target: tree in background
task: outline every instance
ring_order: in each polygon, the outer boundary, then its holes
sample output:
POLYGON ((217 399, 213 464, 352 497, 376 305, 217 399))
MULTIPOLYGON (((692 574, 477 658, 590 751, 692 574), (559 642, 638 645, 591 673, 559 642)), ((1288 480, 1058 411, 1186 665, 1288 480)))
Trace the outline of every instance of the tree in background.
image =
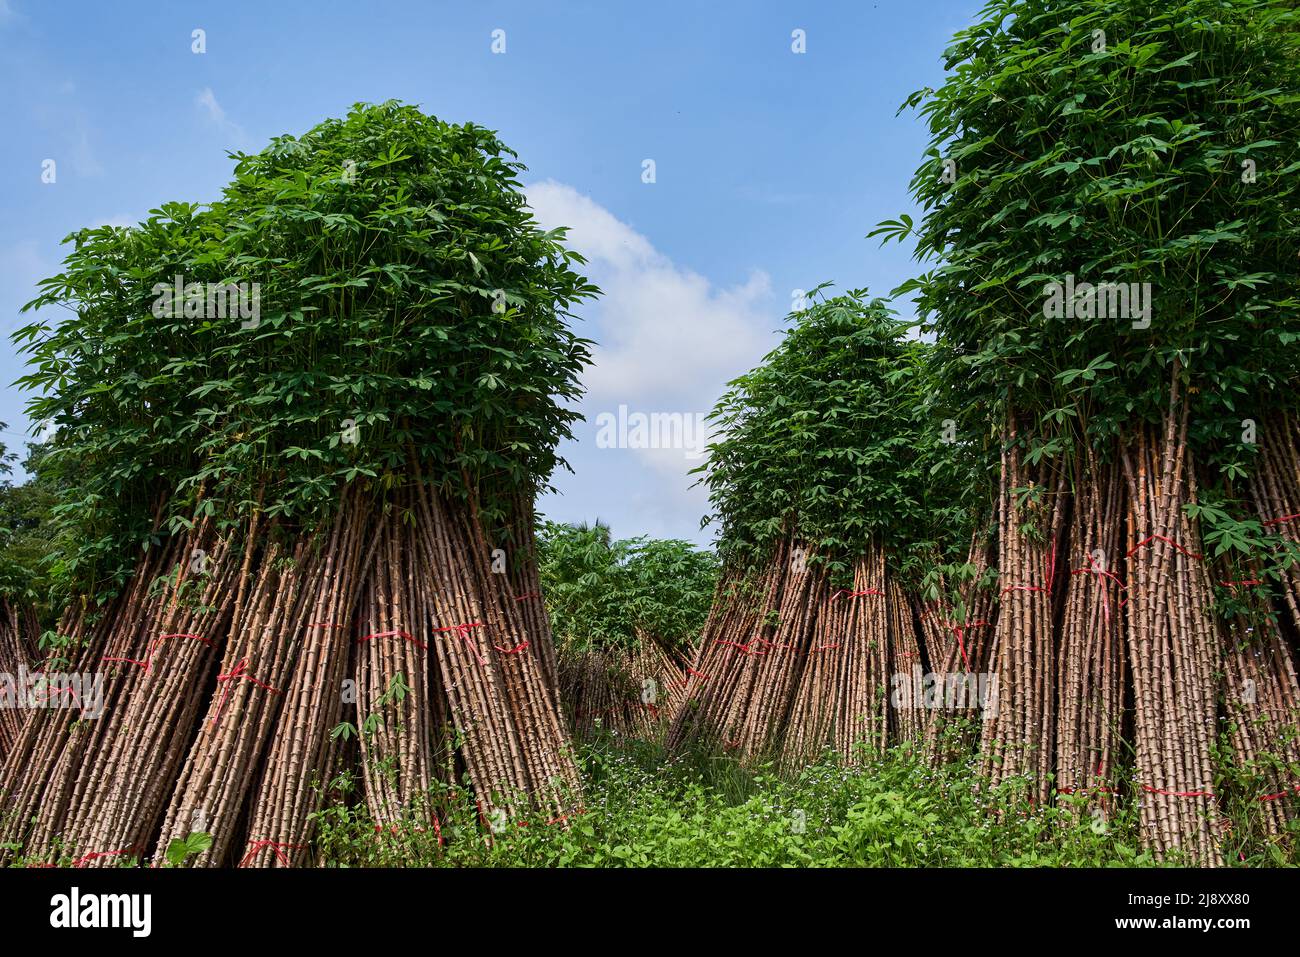
POLYGON ((588 733, 598 720, 603 727, 653 740, 662 734, 665 719, 679 703, 688 677, 684 671, 709 608, 719 574, 716 555, 684 541, 645 538, 613 539, 609 527, 598 520, 594 525, 543 522, 538 539, 541 586, 556 638, 561 702, 577 733, 588 733))

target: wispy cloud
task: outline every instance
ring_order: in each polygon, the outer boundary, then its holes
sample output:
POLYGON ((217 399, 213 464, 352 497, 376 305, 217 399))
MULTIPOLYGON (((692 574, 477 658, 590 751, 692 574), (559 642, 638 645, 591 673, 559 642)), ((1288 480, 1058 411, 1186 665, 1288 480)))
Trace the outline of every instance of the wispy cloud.
POLYGON ((529 202, 543 227, 569 226, 568 244, 589 258, 591 275, 604 292, 597 307, 601 343, 594 351, 595 363, 586 380, 590 395, 598 400, 707 402, 710 406, 726 381, 755 364, 770 342, 770 331, 776 324, 769 308, 772 291, 768 274, 755 269, 743 283, 719 288, 706 277, 672 262, 645 238, 588 197, 563 184, 547 181, 526 188, 529 202))
POLYGON ((113 216, 94 220, 91 224, 91 228, 98 228, 103 226, 126 227, 134 227, 144 218, 122 213, 113 216))
POLYGON ((195 104, 211 123, 224 134, 234 140, 240 145, 247 145, 249 137, 243 128, 229 118, 210 87, 205 87, 196 97, 195 104))

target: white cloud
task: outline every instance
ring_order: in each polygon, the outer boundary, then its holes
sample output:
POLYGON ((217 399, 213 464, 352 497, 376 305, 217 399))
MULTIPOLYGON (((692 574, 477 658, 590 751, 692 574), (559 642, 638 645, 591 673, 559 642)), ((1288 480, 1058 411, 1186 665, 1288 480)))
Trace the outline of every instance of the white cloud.
POLYGON ((248 137, 243 128, 229 118, 210 87, 205 87, 196 97, 195 103, 206 115, 209 121, 222 132, 242 144, 247 143, 248 137))
POLYGON ((569 226, 567 244, 589 258, 591 277, 604 292, 594 310, 600 330, 593 366, 585 378, 592 401, 637 403, 678 399, 677 404, 650 406, 663 411, 695 411, 704 401, 710 408, 725 381, 753 366, 769 347, 775 322, 768 305, 772 290, 768 275, 756 269, 744 283, 719 289, 706 277, 676 264, 655 249, 647 239, 599 205, 568 186, 548 180, 526 188, 528 200, 543 227, 569 226))
POLYGON ((544 501, 541 508, 559 520, 608 518, 619 536, 648 534, 706 541, 710 535, 699 531, 699 520, 708 507, 704 488, 691 488, 697 477, 687 474, 705 460, 683 448, 596 448, 597 416, 626 404, 630 413, 709 413, 729 380, 754 367, 774 343, 783 304, 775 301, 767 274, 756 268, 745 281, 727 287, 672 261, 641 234, 588 197, 563 184, 547 180, 527 187, 528 200, 542 228, 569 227, 566 244, 589 259, 585 272, 602 290, 602 297, 583 309, 579 333, 596 341, 592 366, 582 376, 588 392, 581 406, 587 424, 577 426, 578 447, 564 450, 578 474, 555 477, 562 496, 544 501))

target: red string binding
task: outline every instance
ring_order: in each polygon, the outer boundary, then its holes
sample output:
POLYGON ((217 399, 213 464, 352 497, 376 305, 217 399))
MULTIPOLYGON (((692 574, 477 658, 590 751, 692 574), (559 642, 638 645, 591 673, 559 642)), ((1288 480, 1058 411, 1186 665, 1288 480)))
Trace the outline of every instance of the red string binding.
POLYGON ((1036 586, 1014 585, 1003 589, 1000 594, 1016 591, 1035 592, 1050 592, 1055 576, 1055 565, 1057 546, 1055 537, 1052 538, 1046 569, 1046 586, 1036 586))
POLYGON ((850 598, 868 596, 884 596, 885 592, 874 589, 869 589, 861 591, 850 591, 842 589, 832 595, 830 601, 833 602, 842 596, 850 598))
POLYGON ((294 849, 303 849, 308 845, 278 842, 267 840, 250 840, 250 849, 238 866, 242 867, 247 865, 262 849, 270 847, 278 860, 286 866, 290 866, 291 860, 282 852, 281 848, 294 849))
POLYGON ((1277 800, 1287 795, 1293 791, 1300 794, 1300 785, 1296 785, 1277 793, 1260 796, 1257 800, 1262 801, 1270 801, 1277 800))
POLYGON ((224 684, 223 693, 212 722, 214 726, 217 723, 231 691, 231 682, 236 679, 242 679, 247 680, 273 694, 280 694, 279 690, 271 687, 246 673, 247 657, 239 662, 231 672, 217 677, 218 683, 224 684))
POLYGON ((469 631, 475 628, 483 627, 482 623, 474 622, 438 628, 434 629, 434 633, 457 632, 459 637, 465 641, 467 646, 478 661, 480 665, 486 664, 469 635, 469 631))
POLYGON ((1300 513, 1293 513, 1262 522, 1263 526, 1267 527, 1279 524, 1299 518, 1300 518, 1300 513))
POLYGON ((1186 556, 1195 560, 1202 560, 1203 556, 1192 552, 1171 539, 1160 535, 1151 535, 1141 541, 1126 553, 1126 557, 1131 557, 1139 550, 1154 541, 1161 541, 1170 545, 1186 556))
POLYGON ((162 641, 173 638, 189 638, 199 641, 208 647, 212 647, 211 641, 200 635, 188 633, 171 633, 161 635, 149 644, 144 661, 127 658, 104 656, 101 660, 105 661, 131 663, 142 667, 145 672, 149 672, 153 654, 162 641))
MULTIPOLYGON (((1097 566, 1091 554, 1087 556, 1089 567, 1072 571, 1071 575, 1090 574, 1095 576, 1099 579, 1104 578, 1111 578, 1123 591, 1128 587, 1114 574, 1097 566)), ((1103 586, 1101 592, 1105 620, 1109 625, 1110 619, 1110 607, 1108 594, 1103 586)), ((1127 600, 1121 600, 1119 607, 1123 607, 1127 600)), ((1100 587, 1105 583, 1098 581, 1100 587)))
POLYGON ((757 641, 753 641, 742 644, 735 642, 719 639, 715 639, 715 643, 736 648, 744 655, 764 656, 767 653, 750 650, 757 641))
POLYGON ((951 629, 957 640, 961 656, 967 672, 971 672, 972 670, 964 642, 964 632, 977 627, 984 627, 990 624, 986 621, 971 622, 960 625, 950 621, 943 624, 951 629))
POLYGON ((126 849, 103 852, 92 852, 81 857, 74 861, 70 866, 75 868, 80 867, 89 862, 100 858, 116 856, 127 854, 133 854, 138 852, 138 847, 131 847, 126 849))
POLYGON ((1207 791, 1173 791, 1155 788, 1146 784, 1142 784, 1142 789, 1147 792, 1167 796, 1172 796, 1190 798, 1202 797, 1213 798, 1214 794, 1207 791))

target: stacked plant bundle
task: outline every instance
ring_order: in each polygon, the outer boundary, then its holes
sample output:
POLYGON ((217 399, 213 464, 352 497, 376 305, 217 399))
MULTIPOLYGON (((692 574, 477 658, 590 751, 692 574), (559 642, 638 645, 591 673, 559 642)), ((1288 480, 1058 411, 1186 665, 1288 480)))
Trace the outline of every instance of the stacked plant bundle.
MULTIPOLYGON (((74 794, 88 761, 110 741, 118 726, 110 718, 119 711, 134 675, 125 671, 105 673, 106 664, 143 660, 151 645, 164 633, 155 628, 186 568, 181 540, 173 540, 169 545, 145 550, 128 588, 98 608, 85 599, 70 604, 59 622, 54 641, 37 669, 44 675, 88 675, 101 682, 94 700, 58 700, 55 707, 40 708, 31 713, 0 771, 0 791, 6 798, 6 814, 0 817, 0 861, 9 861, 20 848, 27 857, 57 856, 66 842, 61 837, 74 794)), ((112 850, 137 852, 136 848, 112 850)), ((105 849, 87 853, 111 853, 105 849)))
POLYGON ((1091 456, 1074 477, 1075 508, 1068 537, 1069 548, 1062 556, 1068 560, 1070 578, 1066 581, 1057 657, 1056 793, 1085 795, 1085 803, 1107 808, 1118 785, 1118 764, 1122 749, 1123 694, 1126 683, 1123 624, 1126 620, 1127 587, 1115 571, 1122 568, 1126 523, 1122 510, 1125 499, 1118 469, 1091 456))
POLYGON ((715 673, 733 689, 744 671, 730 664, 733 650, 741 652, 747 657, 753 652, 762 653, 762 635, 766 620, 759 610, 770 602, 771 583, 749 570, 723 567, 695 651, 680 681, 678 703, 673 713, 666 739, 668 749, 679 750, 695 742, 706 747, 722 746, 723 710, 730 705, 731 694, 728 689, 713 684, 705 694, 705 685, 715 673))
MULTIPOLYGON (((894 663, 894 674, 910 681, 910 673, 923 666, 919 654, 890 656, 894 649, 891 619, 875 613, 875 605, 888 599, 884 553, 878 553, 869 561, 865 556, 854 563, 852 585, 829 598, 822 647, 841 641, 846 652, 829 659, 838 672, 827 685, 834 697, 828 699, 816 681, 807 681, 802 693, 819 695, 795 708, 805 715, 821 709, 833 732, 833 746, 847 764, 859 763, 884 752, 889 740, 889 664, 894 663)), ((825 730, 821 729, 809 744, 820 750, 828 738, 825 730)), ((815 659, 821 667, 829 658, 819 652, 815 659)), ((893 607, 896 614, 911 610, 905 605, 893 607)), ((803 757, 812 757, 814 748, 803 748, 803 757)))
MULTIPOLYGON (((81 470, 80 497, 64 504, 63 559, 68 589, 99 601, 118 591, 112 625, 72 634, 88 657, 145 660, 152 640, 182 612, 147 595, 160 570, 190 559, 197 535, 231 549, 212 576, 222 587, 193 608, 208 615, 206 661, 222 660, 217 674, 136 668, 109 681, 108 712, 74 757, 51 769, 40 789, 56 799, 21 798, 22 806, 49 806, 47 834, 57 835, 69 795, 108 794, 113 808, 105 837, 144 829, 167 813, 166 838, 206 819, 215 839, 204 863, 287 861, 306 840, 314 787, 328 783, 346 691, 366 624, 414 614, 415 639, 440 655, 424 687, 446 689, 464 763, 486 806, 564 806, 577 778, 570 747, 546 681, 547 633, 521 611, 506 574, 496 574, 488 535, 529 522, 532 500, 556 465, 555 445, 569 434, 587 344, 565 327, 571 305, 596 292, 569 268, 577 257, 536 226, 524 203, 512 154, 486 129, 446 124, 397 103, 361 107, 298 138, 282 137, 260 154, 239 157, 235 181, 211 208, 165 205, 137 228, 85 230, 35 306, 72 303, 72 316, 54 325, 40 320, 17 334, 31 353, 32 414, 59 427, 51 455, 81 470), (400 533, 401 593, 394 599, 391 534, 379 530, 392 507, 415 517, 400 533), (154 544, 138 567, 129 559, 146 540, 154 544)), ((427 775, 434 741, 424 716, 395 737, 375 740, 368 758, 410 760, 409 779, 392 792, 371 781, 377 807, 412 798, 427 775)), ((359 665, 370 688, 396 672, 397 661, 376 656, 359 665)), ((193 664, 200 641, 169 641, 165 653, 193 664)))
POLYGON ((1185 476, 1187 419, 1185 406, 1181 422, 1168 415, 1163 436, 1148 428, 1125 450, 1125 473, 1130 492, 1131 528, 1150 530, 1130 551, 1127 580, 1128 639, 1133 669, 1136 722, 1138 787, 1145 793, 1140 801, 1143 827, 1156 833, 1149 839, 1161 850, 1179 849, 1196 861, 1212 862, 1218 857, 1215 829, 1218 808, 1213 793, 1214 768, 1211 754, 1216 731, 1219 641, 1209 607, 1214 598, 1199 539, 1199 528, 1187 516, 1185 505, 1195 501, 1195 477, 1185 476))
POLYGON ((1025 463, 1013 429, 1003 446, 998 521, 1000 601, 991 662, 992 671, 997 677, 996 715, 984 724, 982 744, 986 776, 994 787, 1006 780, 1025 779, 1033 799, 1043 804, 1050 798, 1054 752, 1055 661, 1053 596, 1065 498, 1058 480, 1045 469, 1033 469, 1025 463))
POLYGON ((26 713, 19 708, 17 678, 21 669, 36 668, 40 630, 35 610, 30 603, 0 596, 0 673, 15 684, 0 689, 0 729, 0 761, 17 740, 21 732, 26 713))
POLYGON ((888 617, 873 613, 873 604, 885 602, 887 582, 883 552, 856 560, 852 585, 829 596, 817 620, 815 635, 793 706, 782 752, 783 763, 796 767, 816 759, 831 744, 849 764, 882 752, 888 740, 887 688, 889 660, 905 666, 906 660, 891 656, 895 651, 893 623, 888 617))
POLYGON ((656 737, 661 737, 666 731, 668 722, 682 704, 688 676, 687 669, 695 656, 694 643, 668 642, 643 632, 639 636, 638 650, 632 657, 629 670, 639 681, 643 703, 653 722, 656 737))
MULTIPOLYGON (((936 691, 927 701, 926 683, 922 683, 922 695, 912 697, 907 706, 893 707, 891 715, 891 740, 918 749, 923 749, 930 713, 936 710, 951 712, 969 704, 972 697, 978 702, 978 677, 967 672, 941 674, 931 671, 929 677, 936 691)), ((888 657, 892 677, 897 679, 893 691, 897 691, 908 675, 909 665, 924 658, 920 636, 915 626, 909 597, 898 579, 888 582, 890 651, 888 657)))
POLYGON ((559 655, 561 705, 577 733, 584 736, 597 727, 652 740, 661 736, 664 722, 690 676, 684 669, 707 612, 717 578, 715 556, 680 540, 613 539, 609 527, 597 521, 593 526, 543 522, 539 542, 538 583, 555 626, 559 655))
MULTIPOLYGON (((891 720, 883 710, 892 672, 910 672, 920 655, 909 605, 890 583, 905 551, 951 521, 954 508, 935 508, 925 495, 940 423, 927 428, 923 408, 927 346, 906 340, 905 330, 880 300, 869 300, 862 290, 827 299, 818 287, 808 308, 791 315, 793 326, 761 367, 733 382, 712 415, 724 439, 711 447, 706 479, 720 529, 720 549, 728 571, 703 636, 685 701, 668 739, 674 748, 696 739, 721 744, 744 761, 777 754, 793 765, 832 745, 849 755, 879 749, 889 729, 910 738, 922 724, 920 711, 891 720)), ((908 699, 909 712, 922 705, 908 699)))
POLYGON ((1238 795, 1251 809, 1261 835, 1274 840, 1285 835, 1300 806, 1300 783, 1295 769, 1300 765, 1300 687, 1297 683, 1295 654, 1274 617, 1261 577, 1220 583, 1228 595, 1223 599, 1233 612, 1222 632, 1223 695, 1233 753, 1248 791, 1238 795))
MULTIPOLYGON (((325 790, 333 777, 340 742, 333 732, 343 718, 345 697, 343 691, 356 641, 345 627, 355 612, 365 570, 374 567, 374 555, 367 546, 367 508, 358 494, 352 501, 346 500, 316 561, 305 566, 301 593, 292 588, 278 608, 291 626, 280 633, 303 638, 299 653, 282 666, 282 659, 271 662, 254 678, 239 680, 213 700, 205 730, 213 741, 236 736, 231 751, 265 755, 257 767, 256 785, 249 794, 248 832, 238 847, 239 866, 293 866, 307 862, 312 815, 323 803, 325 790), (238 743, 250 732, 259 734, 261 747, 240 748, 238 743), (282 677, 274 686, 263 676, 282 677)), ((395 811, 377 799, 374 788, 366 788, 372 812, 382 822, 395 811)), ((243 678, 248 666, 229 665, 234 656, 228 651, 224 675, 243 678)), ((167 845, 160 841, 156 854, 165 853, 167 845)), ((410 776, 418 771, 402 768, 410 776)), ((416 814, 425 809, 417 802, 416 814)))
MULTIPOLYGON (((968 753, 972 744, 980 740, 987 720, 992 720, 997 711, 989 708, 989 695, 996 695, 998 689, 988 680, 996 621, 996 570, 990 563, 989 535, 981 528, 974 533, 964 563, 944 566, 930 562, 931 570, 919 591, 930 599, 924 602, 920 593, 913 600, 922 646, 928 654, 930 667, 940 675, 975 675, 974 695, 967 685, 961 698, 954 697, 953 706, 929 710, 925 734, 927 760, 937 766, 953 761, 968 753), (985 698, 981 704, 978 676, 985 676, 985 698)), ((922 667, 918 661, 913 670, 922 667)))
POLYGON ((1069 752, 1010 768, 1032 774, 1031 793, 1042 796, 1053 767, 1079 778, 1082 757, 1076 727, 1106 727, 1113 695, 1088 684, 1114 678, 1060 662, 1113 639, 1113 626, 1088 603, 1062 592, 1063 555, 1080 556, 1078 544, 1056 538, 1067 527, 1102 540, 1128 535, 1108 569, 1126 589, 1122 625, 1135 697, 1136 779, 1145 842, 1163 860, 1176 850, 1208 864, 1218 856, 1206 838, 1213 818, 1209 745, 1216 723, 1211 585, 1200 556, 1198 467, 1205 467, 1241 421, 1236 408, 1291 375, 1296 305, 1297 37, 1295 12, 1281 2, 1185 0, 1173 7, 1144 0, 1018 0, 989 7, 983 20, 959 34, 947 54, 950 77, 939 89, 912 95, 930 122, 933 148, 912 184, 926 216, 881 225, 885 237, 916 235, 919 255, 941 259, 943 265, 899 291, 919 290, 918 308, 937 337, 940 375, 952 401, 969 408, 958 428, 1007 458, 1001 479, 999 661, 1009 731, 995 737, 990 771, 1005 777, 1006 756, 1063 745, 1069 752), (1077 472, 1096 468, 1082 483, 1097 492, 1058 501, 1077 472), (1064 743, 1052 731, 1058 704, 1070 710, 1064 743), (1122 503, 1109 499, 1113 469, 1123 469, 1122 503))
POLYGON ((1300 463, 1300 434, 1292 402, 1293 388, 1285 387, 1257 433, 1253 418, 1242 422, 1254 466, 1248 471, 1248 508, 1239 520, 1207 536, 1221 554, 1224 539, 1251 542, 1247 555, 1234 554, 1236 561, 1216 566, 1220 603, 1227 606, 1229 625, 1222 636, 1225 677, 1224 696, 1237 760, 1256 775, 1261 793, 1246 796, 1259 802, 1264 833, 1275 836, 1300 814, 1300 775, 1296 772, 1300 734, 1300 684, 1296 677, 1294 636, 1300 633, 1300 463))
POLYGON ((537 636, 537 649, 545 686, 558 696, 558 664, 556 643, 542 588, 542 565, 537 535, 539 522, 531 499, 516 495, 511 511, 513 522, 499 534, 499 547, 508 558, 507 570, 509 585, 525 630, 528 634, 537 636))
POLYGON ((724 705, 719 722, 724 747, 740 761, 756 760, 779 752, 789 728, 799 728, 804 716, 793 714, 793 705, 810 660, 838 651, 836 642, 817 642, 824 636, 817 623, 831 592, 830 578, 820 556, 802 539, 794 538, 770 570, 766 592, 772 596, 763 613, 759 631, 741 636, 743 644, 720 645, 728 650, 726 658, 715 667, 701 663, 697 696, 718 695, 724 705))
POLYGON ((108 680, 121 685, 114 707, 97 720, 108 726, 84 759, 60 831, 62 840, 84 854, 130 851, 143 857, 184 758, 183 739, 177 740, 177 729, 192 729, 200 711, 203 691, 210 685, 218 661, 214 650, 227 630, 244 563, 229 539, 215 539, 210 520, 204 519, 183 539, 182 560, 174 576, 168 576, 132 655, 105 657, 99 665, 108 680))
POLYGON ((429 633, 427 584, 420 573, 419 551, 410 511, 393 507, 381 518, 375 538, 375 552, 361 605, 360 632, 354 665, 360 749, 364 786, 372 816, 380 827, 392 827, 407 813, 420 808, 440 770, 446 778, 442 741, 447 719, 435 650, 416 636, 429 633))
POLYGON ((560 696, 575 733, 580 738, 590 736, 598 727, 622 735, 632 735, 648 740, 653 738, 654 719, 659 707, 643 693, 645 687, 638 675, 632 654, 624 650, 612 649, 591 649, 581 652, 563 648, 560 654, 560 696))

